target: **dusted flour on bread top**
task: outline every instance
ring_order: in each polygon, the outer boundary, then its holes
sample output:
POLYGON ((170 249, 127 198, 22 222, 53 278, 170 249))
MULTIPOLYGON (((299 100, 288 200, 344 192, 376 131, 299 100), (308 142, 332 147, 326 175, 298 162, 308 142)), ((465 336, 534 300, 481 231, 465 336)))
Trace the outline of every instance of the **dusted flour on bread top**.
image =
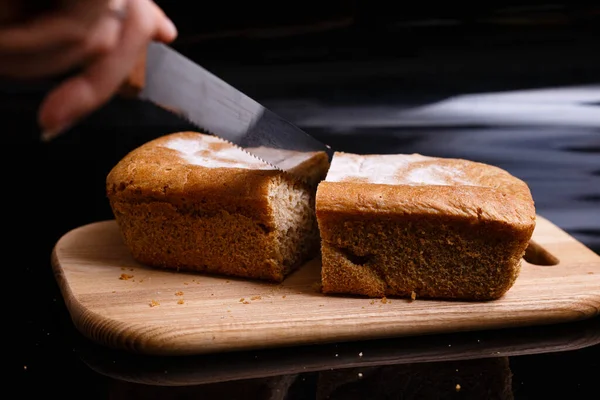
POLYGON ((189 136, 176 136, 163 143, 162 146, 179 152, 179 156, 189 164, 202 166, 208 168, 233 168, 256 169, 275 169, 268 164, 225 141, 216 137, 207 135, 191 135, 189 136))
POLYGON ((179 152, 179 156, 189 164, 202 166, 208 168, 236 168, 251 169, 272 170, 277 169, 259 158, 268 152, 270 160, 277 156, 278 165, 290 170, 306 162, 315 156, 316 152, 301 152, 289 150, 260 147, 247 149, 253 154, 249 153, 226 141, 214 136, 204 135, 197 135, 187 136, 177 135, 165 142, 162 146, 179 152))
POLYGON ((469 178, 462 167, 464 160, 436 158, 415 154, 361 155, 337 152, 334 156, 326 180, 330 182, 349 182, 396 185, 437 185, 452 186, 456 185, 481 186, 469 178))

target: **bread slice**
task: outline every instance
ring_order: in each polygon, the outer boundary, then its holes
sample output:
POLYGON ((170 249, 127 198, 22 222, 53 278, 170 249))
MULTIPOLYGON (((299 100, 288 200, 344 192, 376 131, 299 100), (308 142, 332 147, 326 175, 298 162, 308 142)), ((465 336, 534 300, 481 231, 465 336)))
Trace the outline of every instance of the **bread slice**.
POLYGON ((146 265, 164 268, 197 271, 280 282, 293 270, 309 259, 319 255, 319 237, 314 208, 316 182, 324 178, 330 163, 325 153, 316 153, 297 158, 296 172, 306 178, 306 183, 276 169, 231 144, 213 136, 194 132, 180 132, 167 135, 146 143, 125 156, 108 174, 106 182, 107 196, 125 243, 136 260, 146 265))
POLYGON ((326 180, 318 186, 316 208, 322 243, 322 288, 324 293, 342 293, 377 297, 390 295, 445 299, 488 300, 499 298, 511 288, 520 271, 520 263, 535 226, 535 211, 533 199, 526 183, 497 167, 459 159, 445 159, 418 155, 358 155, 338 152, 334 154, 326 180))

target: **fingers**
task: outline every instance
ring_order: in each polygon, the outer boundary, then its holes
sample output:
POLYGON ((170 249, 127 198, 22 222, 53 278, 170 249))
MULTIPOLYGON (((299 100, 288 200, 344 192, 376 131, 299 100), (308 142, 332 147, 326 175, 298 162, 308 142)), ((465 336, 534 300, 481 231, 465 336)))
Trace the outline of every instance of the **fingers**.
POLYGON ((176 35, 175 29, 169 27, 168 19, 157 12, 154 3, 148 0, 130 0, 127 18, 124 23, 118 43, 111 52, 99 58, 79 75, 69 79, 60 85, 49 94, 41 105, 39 116, 39 123, 45 131, 46 140, 50 138, 96 109, 100 107, 110 99, 133 69, 139 57, 150 40, 156 37, 165 40, 174 39, 176 35))
POLYGON ((165 43, 169 43, 173 41, 177 36, 177 30, 175 26, 171 20, 166 16, 161 8, 156 5, 153 1, 148 1, 155 14, 155 17, 158 25, 156 33, 153 40, 165 43))
POLYGON ((88 60, 109 53, 117 45, 120 36, 122 23, 117 19, 107 16, 98 20, 91 30, 81 42, 70 45, 64 45, 46 50, 41 50, 31 54, 10 54, 4 55, 0 67, 0 75, 19 79, 44 77, 59 74, 80 66, 88 60))
POLYGON ((51 15, 49 16, 41 17, 30 22, 0 29, 0 49, 7 53, 24 54, 48 50, 54 47, 62 46, 74 43, 84 35, 80 25, 76 20, 64 15, 51 15))

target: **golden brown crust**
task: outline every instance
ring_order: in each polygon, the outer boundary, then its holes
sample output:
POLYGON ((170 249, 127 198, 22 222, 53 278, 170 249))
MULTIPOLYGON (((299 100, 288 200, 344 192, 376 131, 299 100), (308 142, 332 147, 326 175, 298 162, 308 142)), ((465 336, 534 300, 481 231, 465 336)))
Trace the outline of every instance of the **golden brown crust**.
POLYGON ((371 296, 395 295, 409 297, 414 290, 417 297, 446 298, 481 300, 499 298, 510 289, 519 273, 521 259, 535 226, 535 207, 528 187, 523 181, 496 167, 462 160, 430 158, 426 161, 432 165, 450 165, 461 174, 461 181, 469 184, 447 182, 443 185, 419 184, 387 184, 355 182, 348 176, 342 180, 322 182, 318 187, 316 206, 322 241, 323 278, 323 291, 327 293, 350 293, 371 296))
MULTIPOLYGON (((242 152, 225 141, 214 142, 211 136, 193 132, 180 132, 164 136, 149 142, 130 152, 108 174, 106 182, 107 196, 126 243, 135 258, 145 264, 159 267, 203 271, 252 278, 280 281, 303 261, 318 253, 318 233, 314 211, 314 188, 253 158, 235 159, 242 152), (286 241, 279 226, 282 218, 274 208, 273 189, 280 186, 307 202, 307 218, 296 229, 299 236, 295 242, 286 241), (299 247, 296 255, 289 255, 288 245, 299 247)), ((320 153, 300 164, 309 179, 325 175, 329 162, 324 163, 320 153)))

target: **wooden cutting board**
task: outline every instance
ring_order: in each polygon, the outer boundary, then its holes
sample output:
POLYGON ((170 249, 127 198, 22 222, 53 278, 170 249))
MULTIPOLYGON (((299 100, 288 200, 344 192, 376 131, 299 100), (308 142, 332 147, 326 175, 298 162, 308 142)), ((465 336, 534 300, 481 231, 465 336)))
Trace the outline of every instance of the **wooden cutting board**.
POLYGON ((490 302, 468 302, 397 299, 373 299, 350 296, 322 295, 319 290, 320 262, 315 259, 287 278, 282 285, 182 272, 165 271, 143 266, 133 260, 123 243, 115 221, 102 221, 79 227, 65 234, 57 243, 53 251, 52 264, 66 304, 76 328, 87 337, 101 344, 140 353, 159 355, 185 355, 319 343, 346 341, 560 323, 589 318, 600 314, 600 257, 562 230, 542 217, 538 217, 537 225, 517 282, 502 299, 490 302))

